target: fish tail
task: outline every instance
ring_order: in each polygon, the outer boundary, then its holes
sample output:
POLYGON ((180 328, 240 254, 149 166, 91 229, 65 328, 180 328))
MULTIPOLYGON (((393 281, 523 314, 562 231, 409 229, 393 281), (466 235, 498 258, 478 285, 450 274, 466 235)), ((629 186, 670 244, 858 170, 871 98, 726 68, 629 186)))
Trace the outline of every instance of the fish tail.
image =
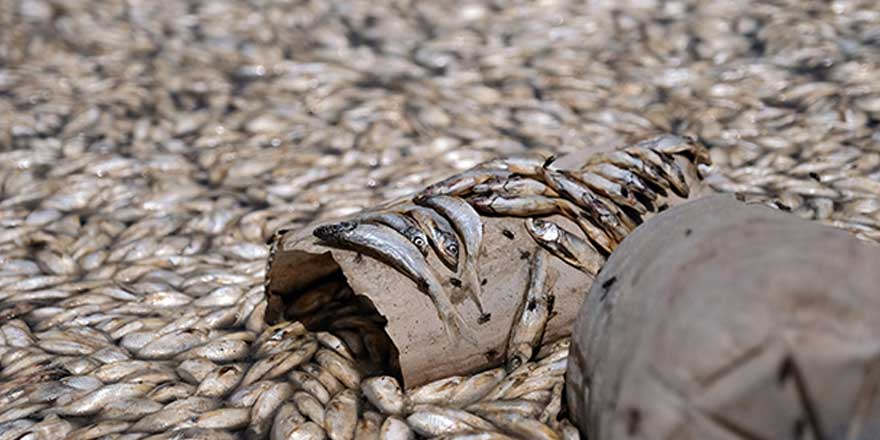
POLYGON ((464 339, 474 345, 478 345, 477 339, 474 332, 466 323, 450 300, 448 295, 441 285, 434 279, 425 279, 426 288, 425 290, 435 307, 439 318, 444 327, 446 335, 450 342, 455 343, 460 339, 464 339))
POLYGON ((485 312, 481 301, 482 291, 482 285, 476 265, 472 263, 466 263, 465 271, 467 276, 469 287, 469 296, 476 306, 481 316, 481 321, 486 323, 491 315, 485 312))
POLYGON ((466 324, 464 320, 457 311, 454 311, 440 319, 443 321, 447 338, 452 342, 456 342, 461 339, 465 340, 472 345, 478 345, 478 340, 475 333, 470 326, 466 324))

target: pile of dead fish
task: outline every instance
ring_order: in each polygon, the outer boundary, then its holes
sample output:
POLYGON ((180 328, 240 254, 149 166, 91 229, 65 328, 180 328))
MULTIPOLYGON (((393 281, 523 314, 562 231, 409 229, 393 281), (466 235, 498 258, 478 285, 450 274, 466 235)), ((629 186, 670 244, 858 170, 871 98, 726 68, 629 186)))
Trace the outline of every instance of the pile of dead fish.
MULTIPOLYGON (((487 281, 480 275, 479 264, 483 239, 483 215, 525 218, 526 229, 534 240, 552 255, 591 275, 596 275, 604 260, 623 239, 644 220, 643 215, 665 209, 668 194, 688 198, 690 188, 685 173, 674 157, 681 156, 692 177, 700 174, 698 166, 711 164, 708 150, 696 140, 670 135, 663 135, 631 146, 594 155, 578 168, 571 170, 554 168, 554 157, 530 156, 499 158, 479 165, 430 186, 412 198, 383 209, 372 210, 340 222, 318 226, 312 232, 323 244, 372 255, 409 278, 430 298, 451 342, 463 337, 475 340, 476 336, 459 313, 440 279, 450 278, 453 286, 466 290, 485 323, 489 318, 482 305, 482 287, 487 281), (582 233, 582 238, 551 221, 540 218, 559 214, 576 224, 582 233), (431 249, 450 273, 440 273, 427 261, 431 249)), ((302 321, 310 329, 316 329, 315 323, 324 320, 334 329, 356 328, 364 334, 375 334, 376 344, 370 344, 370 360, 376 365, 394 350, 379 348, 390 345, 388 338, 381 337, 384 318, 363 316, 372 312, 368 299, 356 297, 345 284, 342 274, 334 273, 315 288, 286 305, 281 298, 285 313, 277 313, 271 305, 268 313, 302 321)), ((527 341, 540 341, 546 315, 541 319, 515 320, 507 356, 514 370, 541 347, 528 346, 527 341)), ((356 345, 359 338, 354 333, 346 340, 356 345)), ((536 260, 532 266, 545 266, 536 260)))
POLYGON ((518 427, 553 421, 529 405, 555 400, 564 348, 556 347, 547 364, 527 363, 522 377, 499 372, 498 389, 473 403, 458 403, 441 389, 424 389, 438 400, 412 400, 402 411, 380 423, 386 412, 344 382, 345 357, 326 336, 306 333, 275 354, 266 354, 263 287, 267 240, 276 228, 347 216, 417 191, 426 184, 493 158, 527 154, 563 154, 591 145, 626 145, 659 132, 690 133, 709 148, 715 169, 705 180, 718 190, 770 198, 800 216, 844 228, 866 239, 880 239, 880 44, 880 15, 873 0, 812 0, 752 1, 668 0, 497 2, 322 1, 289 3, 275 0, 158 2, 21 0, 0 3, 0 386, 0 438, 211 438, 285 436, 298 425, 303 438, 324 436, 349 418, 353 393, 359 425, 431 434, 422 422, 461 426, 478 438, 529 437, 518 427), (321 387, 336 390, 325 370, 345 388, 322 403, 321 387), (326 414, 308 409, 299 392, 312 394, 326 414), (484 422, 461 422, 465 412, 497 427, 491 434, 484 422), (493 415, 474 406, 493 401, 493 415))

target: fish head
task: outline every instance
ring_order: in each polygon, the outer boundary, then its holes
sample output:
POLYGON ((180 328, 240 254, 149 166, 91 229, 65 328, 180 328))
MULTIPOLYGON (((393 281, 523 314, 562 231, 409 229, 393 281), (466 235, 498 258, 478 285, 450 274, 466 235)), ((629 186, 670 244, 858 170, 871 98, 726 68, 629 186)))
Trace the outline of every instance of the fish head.
POLYGON ((457 261, 459 256, 459 246, 455 237, 449 235, 449 234, 441 232, 439 235, 442 241, 442 249, 449 257, 455 261, 457 261))
POLYGON ((411 227, 406 229, 405 234, 410 240, 418 249, 423 255, 427 255, 429 248, 429 243, 426 237, 422 231, 415 227, 411 227))
POLYGON ((526 221, 526 228, 531 234, 539 238, 548 242, 556 241, 559 237, 559 231, 557 225, 548 221, 533 218, 526 221))
POLYGON ((354 230, 358 226, 357 222, 347 221, 319 226, 313 231, 313 235, 321 240, 329 242, 335 241, 339 239, 341 234, 354 230))

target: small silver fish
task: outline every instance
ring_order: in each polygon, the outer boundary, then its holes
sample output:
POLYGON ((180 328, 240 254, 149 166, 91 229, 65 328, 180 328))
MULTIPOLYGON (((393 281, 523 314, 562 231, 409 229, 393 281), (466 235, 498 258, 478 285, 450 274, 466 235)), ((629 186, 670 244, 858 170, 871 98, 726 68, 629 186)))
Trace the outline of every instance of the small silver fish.
POLYGON ((659 197, 655 189, 661 192, 661 195, 666 195, 665 190, 659 184, 663 179, 654 167, 650 166, 634 155, 622 150, 607 151, 591 156, 590 160, 583 166, 582 170, 588 169, 613 181, 632 184, 639 188, 639 194, 653 202, 659 197), (611 173, 605 173, 601 164, 609 164, 614 166, 611 173), (655 182, 652 189, 647 182, 655 182), (621 175, 619 170, 627 172, 621 175))
POLYGON ((478 168, 486 170, 500 170, 507 171, 511 173, 526 176, 536 176, 540 174, 541 168, 545 167, 548 161, 552 161, 556 158, 552 156, 545 156, 534 155, 530 156, 515 156, 496 159, 491 160, 478 165, 478 168))
POLYGON ((556 203, 561 199, 535 195, 519 196, 511 196, 496 194, 477 195, 469 200, 477 211, 487 215, 491 215, 521 217, 525 217, 549 215, 559 213, 560 210, 556 203))
POLYGON ((454 196, 460 196, 465 195, 473 190, 476 186, 484 183, 492 179, 509 177, 512 173, 502 170, 489 170, 479 166, 460 173, 436 183, 430 185, 419 194, 423 196, 445 195, 454 196))
POLYGON ((380 411, 385 414, 392 415, 397 415, 403 413, 406 403, 405 397, 397 380, 389 376, 378 376, 364 380, 360 385, 362 393, 368 401, 380 411))
POLYGON ((636 225, 612 203, 607 203, 579 182, 560 171, 546 167, 541 169, 541 175, 544 181, 552 188, 584 210, 605 230, 618 242, 622 241, 631 229, 635 229, 636 225))
POLYGON ((657 183, 665 183, 673 192, 681 197, 688 197, 689 193, 689 189, 682 170, 674 160, 674 159, 667 155, 648 148, 632 147, 628 147, 625 151, 640 159, 647 165, 654 168, 657 173, 664 179, 657 183))
POLYGON ((356 391, 350 389, 346 389, 339 393, 330 400, 327 405, 324 422, 324 426, 330 439, 353 439, 357 425, 358 417, 359 400, 356 391))
POLYGON ((709 151, 699 140, 692 136, 687 135, 679 136, 671 134, 665 134, 653 139, 638 143, 636 146, 647 146, 660 153, 681 155, 686 157, 688 161, 698 165, 711 165, 712 163, 709 151))
POLYGON ((371 223, 382 224, 393 229, 411 241, 419 250, 423 256, 427 256, 429 251, 429 240, 425 233, 421 230, 416 222, 410 218, 401 214, 390 212, 372 212, 358 216, 358 220, 364 223, 371 223))
POLYGON ((558 197, 558 193, 540 181, 532 178, 520 175, 511 175, 509 176, 499 176, 491 179, 474 187, 472 192, 478 194, 495 193, 514 196, 541 195, 551 197, 558 197))
POLYGON ((529 282, 525 297, 519 307, 516 319, 512 326, 507 343, 507 371, 515 370, 524 363, 530 360, 540 343, 548 319, 551 312, 552 304, 547 287, 547 275, 546 251, 538 250, 533 255, 530 267, 529 282))
POLYGON ((348 249, 369 254, 390 265, 415 282, 419 289, 430 297, 444 326, 447 335, 453 342, 460 336, 475 342, 475 338, 461 316, 455 308, 434 272, 413 244, 401 237, 389 228, 383 226, 345 222, 321 226, 314 230, 314 235, 326 243, 348 249))
POLYGON ((525 222, 526 230, 537 243, 568 264, 588 274, 595 276, 604 262, 604 258, 590 243, 567 231, 555 223, 546 220, 529 218, 525 222))
POLYGON ((594 192, 623 207, 626 207, 636 214, 634 220, 640 224, 642 220, 640 216, 651 210, 652 206, 646 206, 638 200, 632 186, 621 184, 608 179, 600 174, 588 171, 571 173, 568 175, 581 182, 594 192))
POLYGON ((418 223, 424 232, 426 231, 432 246, 443 264, 453 272, 457 272, 460 253, 460 245, 453 227, 445 218, 435 211, 431 209, 414 205, 405 205, 401 209, 418 223))
MULTIPOLYGON (((646 206, 647 210, 654 211, 654 206, 652 202, 657 199, 657 193, 652 189, 648 185, 644 180, 635 173, 616 165, 608 163, 601 163, 591 165, 581 172, 576 172, 574 175, 583 181, 591 175, 596 175, 607 180, 615 183, 628 190, 633 196, 646 206)), ((655 187, 661 187, 659 183, 655 183, 655 187)))
POLYGON ((474 207, 479 211, 489 215, 498 215, 524 217, 544 216, 558 214, 564 215, 576 223, 593 243, 605 253, 610 254, 616 245, 604 230, 592 224, 578 207, 566 200, 541 196, 507 197, 492 194, 477 196, 470 200, 474 207))
POLYGON ((485 312, 481 300, 482 290, 479 272, 478 259, 481 249, 483 237, 483 224, 480 216, 469 203, 457 197, 440 195, 428 197, 419 196, 414 199, 415 203, 434 209, 449 220, 462 239, 464 246, 464 262, 461 272, 470 293, 470 297, 476 305, 481 315, 481 322, 489 321, 490 315, 485 312))

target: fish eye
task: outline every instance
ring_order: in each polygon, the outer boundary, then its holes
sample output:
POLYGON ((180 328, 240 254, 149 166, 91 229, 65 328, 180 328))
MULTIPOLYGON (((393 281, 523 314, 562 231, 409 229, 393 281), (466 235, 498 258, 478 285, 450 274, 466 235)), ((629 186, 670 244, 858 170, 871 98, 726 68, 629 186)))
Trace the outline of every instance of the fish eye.
POLYGON ((450 243, 446 245, 446 250, 452 254, 457 254, 458 252, 458 247, 457 245, 453 243, 450 243))
POLYGON ((424 240, 420 237, 415 237, 413 241, 415 242, 413 243, 420 247, 425 245, 425 244, 424 240))

